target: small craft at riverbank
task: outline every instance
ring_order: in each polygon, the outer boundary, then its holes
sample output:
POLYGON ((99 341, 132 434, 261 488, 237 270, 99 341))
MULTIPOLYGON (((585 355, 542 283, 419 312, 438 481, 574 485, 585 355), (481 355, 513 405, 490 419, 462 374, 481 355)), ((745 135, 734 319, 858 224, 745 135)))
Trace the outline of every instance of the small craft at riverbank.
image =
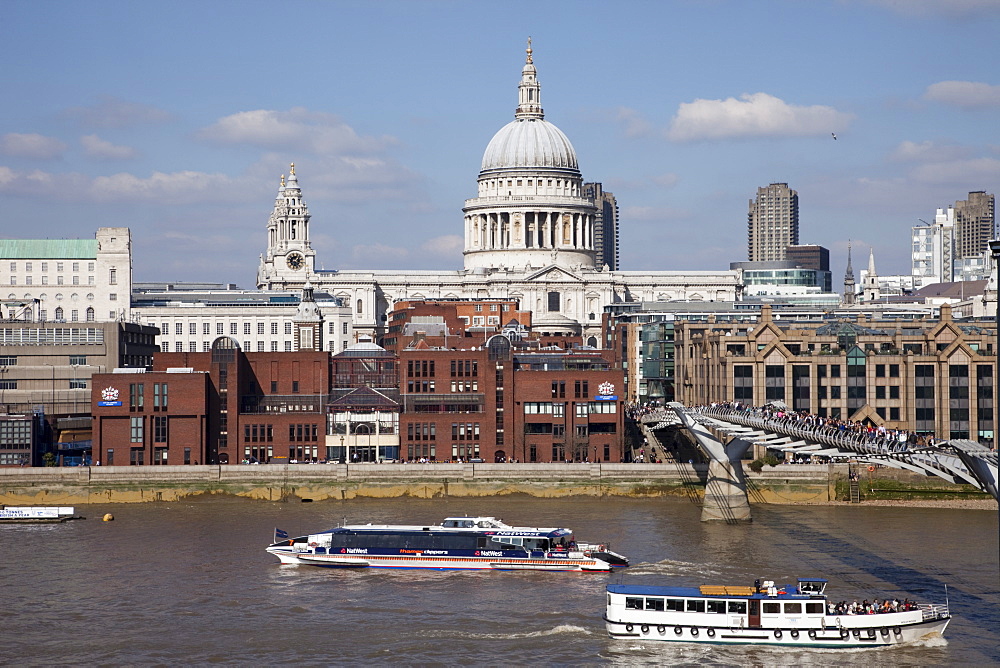
POLYGON ((579 571, 609 572, 614 567, 629 566, 626 558, 610 550, 607 545, 577 542, 571 530, 564 528, 539 528, 510 526, 493 517, 452 517, 437 525, 347 525, 304 537, 290 538, 286 532, 276 529, 274 542, 266 550, 279 558, 282 564, 319 566, 334 568, 394 568, 506 570, 579 571))
POLYGON ((608 586, 605 622, 610 637, 663 641, 709 643, 781 645, 832 648, 851 648, 883 646, 915 641, 930 635, 943 635, 951 618, 948 605, 930 604, 885 606, 893 611, 875 614, 836 614, 829 604, 825 592, 827 579, 799 578, 797 586, 777 587, 770 581, 752 586, 730 586, 672 587, 616 584, 608 586))
POLYGON ((73 519, 84 519, 75 515, 75 507, 1 507, 0 512, 0 523, 4 524, 15 523, 55 523, 67 521, 73 519))

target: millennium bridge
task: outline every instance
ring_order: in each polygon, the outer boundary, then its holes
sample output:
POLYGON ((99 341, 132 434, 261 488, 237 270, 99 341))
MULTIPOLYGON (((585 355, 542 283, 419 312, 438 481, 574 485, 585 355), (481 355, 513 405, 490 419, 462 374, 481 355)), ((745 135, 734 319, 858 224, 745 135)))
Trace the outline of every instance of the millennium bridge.
POLYGON ((642 416, 641 423, 645 431, 679 424, 686 427, 709 462, 709 469, 702 515, 702 521, 721 520, 731 522, 751 520, 745 478, 742 468, 742 457, 752 445, 762 445, 769 449, 783 452, 872 465, 877 464, 941 478, 951 483, 972 485, 998 499, 998 454, 974 441, 957 439, 922 445, 902 441, 886 432, 856 432, 775 410, 767 412, 724 405, 687 407, 679 403, 669 403, 665 409, 642 416))

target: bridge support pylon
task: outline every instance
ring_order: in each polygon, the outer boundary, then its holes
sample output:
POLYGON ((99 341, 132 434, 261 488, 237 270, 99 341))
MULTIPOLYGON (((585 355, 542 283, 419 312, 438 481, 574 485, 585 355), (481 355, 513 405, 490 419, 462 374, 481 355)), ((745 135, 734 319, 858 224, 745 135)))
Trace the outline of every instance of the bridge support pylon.
POLYGON ((684 409, 683 404, 673 403, 667 405, 672 408, 693 436, 699 447, 709 459, 709 465, 701 521, 724 521, 729 523, 752 522, 748 497, 746 480, 741 461, 743 455, 751 444, 740 438, 734 438, 725 445, 704 426, 693 419, 684 409))

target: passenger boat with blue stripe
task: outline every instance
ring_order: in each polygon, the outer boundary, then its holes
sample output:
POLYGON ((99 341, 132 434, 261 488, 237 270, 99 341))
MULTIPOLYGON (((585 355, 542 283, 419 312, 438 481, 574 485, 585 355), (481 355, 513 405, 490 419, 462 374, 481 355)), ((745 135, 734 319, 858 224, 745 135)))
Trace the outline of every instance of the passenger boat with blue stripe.
POLYGON ((571 529, 521 527, 511 526, 494 517, 453 517, 433 525, 345 525, 315 534, 292 538, 282 531, 276 531, 275 541, 266 549, 284 564, 317 566, 335 568, 398 568, 609 572, 614 568, 628 566, 628 559, 610 550, 607 545, 577 542, 571 529))
POLYGON ((825 591, 828 580, 816 578, 800 579, 797 585, 776 586, 771 580, 751 586, 727 586, 675 587, 615 584, 607 586, 607 605, 604 619, 609 634, 612 638, 704 643, 781 645, 820 648, 858 648, 892 645, 915 641, 930 635, 943 635, 951 618, 947 604, 914 604, 887 606, 888 612, 865 614, 842 614, 828 601, 825 591))

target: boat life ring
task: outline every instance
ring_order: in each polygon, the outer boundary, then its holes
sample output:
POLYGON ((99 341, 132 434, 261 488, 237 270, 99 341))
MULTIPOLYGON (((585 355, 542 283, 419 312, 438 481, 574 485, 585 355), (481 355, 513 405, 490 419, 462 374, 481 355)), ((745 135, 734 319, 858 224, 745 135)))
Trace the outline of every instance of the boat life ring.
POLYGON ((840 632, 840 636, 843 640, 844 639, 848 638, 849 634, 849 631, 845 628, 841 628, 840 632))
POLYGON ((874 472, 875 470, 875 466, 868 466, 868 469, 866 469, 870 472, 874 472))
POLYGON ((715 637, 716 633, 715 629, 709 627, 706 631, 707 636, 711 638, 715 637))
POLYGON ((816 639, 818 633, 814 630, 812 629, 808 631, 808 635, 810 639, 816 639))
POLYGON ((602 544, 601 543, 598 547, 598 551, 601 552, 607 551, 606 550, 606 546, 602 544))
POLYGON ((894 635, 898 637, 902 634, 902 629, 898 626, 897 626, 893 628, 893 631, 894 635))
POLYGON ((858 629, 853 629, 853 634, 855 638, 859 638, 860 636, 860 630, 858 629))
POLYGON ((657 626, 657 630, 660 635, 664 635, 666 632, 666 627, 662 625, 658 625, 660 626, 657 626))
POLYGON ((649 632, 649 626, 644 624, 640 626, 642 633, 646 634, 647 633, 649 632))
POLYGON ((632 632, 634 627, 633 626, 632 624, 626 624, 625 628, 627 632, 632 632))
POLYGON ((775 639, 781 639, 783 634, 781 630, 780 629, 776 629, 775 631, 774 629, 774 635, 775 639))
POLYGON ((869 628, 867 634, 868 638, 875 638, 876 636, 876 630, 873 628, 869 628))
POLYGON ((308 544, 309 546, 314 548, 318 546, 318 543, 316 542, 309 542, 308 544))
POLYGON ((887 627, 883 627, 880 629, 880 633, 882 637, 888 637, 889 635, 889 630, 887 627))
POLYGON ((680 635, 683 633, 683 629, 681 626, 677 626, 673 628, 676 635, 680 635))
POLYGON ((794 629, 790 631, 790 635, 793 639, 797 639, 799 636, 799 631, 794 629))
POLYGON ((591 556, 591 552, 590 550, 586 550, 585 552, 584 550, 584 556, 590 558, 591 556))
POLYGON ((690 632, 692 637, 696 637, 699 635, 699 631, 698 627, 691 627, 691 631, 690 632))

